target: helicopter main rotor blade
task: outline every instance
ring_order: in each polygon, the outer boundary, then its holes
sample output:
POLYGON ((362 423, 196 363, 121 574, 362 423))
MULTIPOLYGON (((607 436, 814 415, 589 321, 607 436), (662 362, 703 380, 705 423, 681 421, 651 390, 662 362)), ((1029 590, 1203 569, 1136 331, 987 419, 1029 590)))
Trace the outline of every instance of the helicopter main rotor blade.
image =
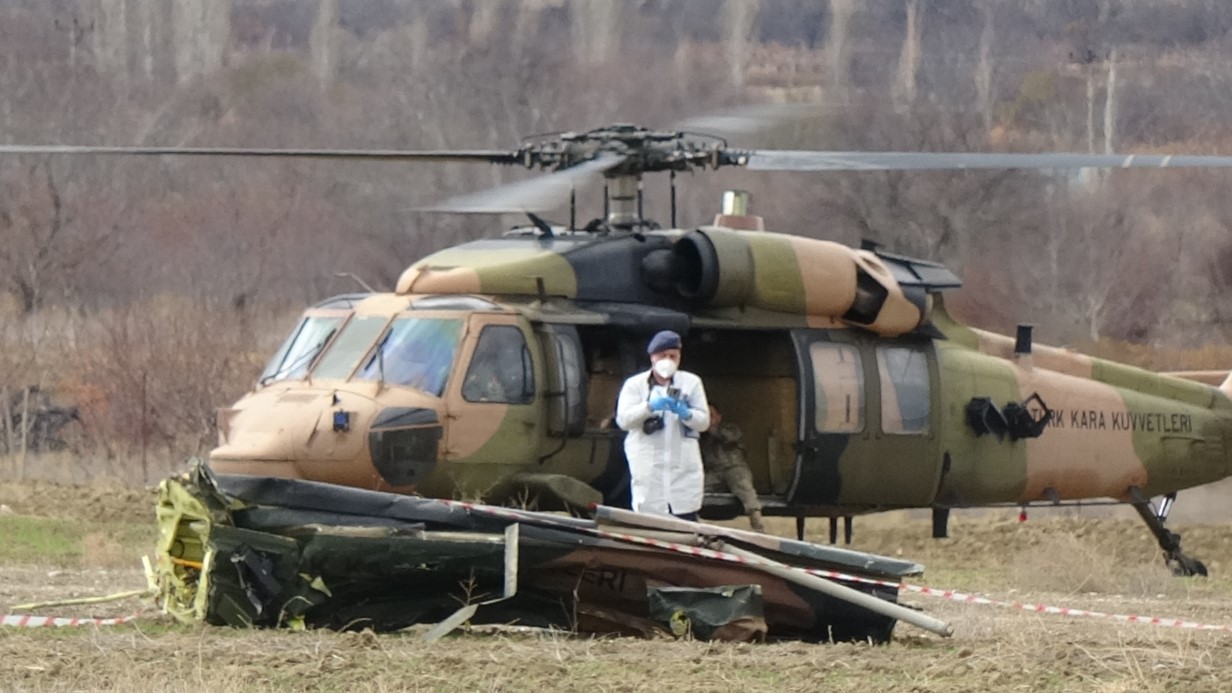
POLYGON ((902 152, 835 152, 796 150, 756 150, 748 152, 747 168, 752 170, 807 171, 936 170, 1015 169, 1144 168, 1232 168, 1232 156, 1084 154, 1070 153, 1028 154, 1014 153, 924 153, 902 152))
POLYGON ((680 131, 704 133, 721 136, 732 136, 750 134, 770 129, 777 126, 817 116, 826 112, 829 108, 819 103, 785 103, 783 104, 758 104, 735 107, 691 117, 673 123, 669 129, 680 131))
POLYGON ((379 160, 404 161, 475 161, 510 164, 522 162, 517 154, 504 150, 367 150, 337 149, 293 149, 218 147, 107 146, 49 145, 0 145, 0 154, 35 155, 99 155, 230 157, 379 160))
POLYGON ((566 201, 573 190, 588 179, 596 176, 625 162, 627 157, 614 154, 600 154, 595 159, 549 174, 477 192, 454 197, 437 204, 421 208, 422 211, 483 214, 541 212, 552 210, 566 201))

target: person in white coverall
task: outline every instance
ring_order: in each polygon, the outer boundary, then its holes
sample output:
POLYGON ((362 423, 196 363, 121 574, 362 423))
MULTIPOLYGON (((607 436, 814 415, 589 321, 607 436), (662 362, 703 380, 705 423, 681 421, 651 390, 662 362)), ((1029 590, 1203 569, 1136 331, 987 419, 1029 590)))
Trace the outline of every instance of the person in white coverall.
POLYGON ((625 380, 617 402, 616 424, 627 432, 624 448, 629 467, 631 483, 632 509, 637 512, 673 515, 695 521, 702 504, 704 489, 704 475, 698 436, 709 427, 709 406, 701 379, 692 373, 678 369, 681 357, 681 337, 673 331, 661 331, 652 337, 647 349, 652 367, 625 380))

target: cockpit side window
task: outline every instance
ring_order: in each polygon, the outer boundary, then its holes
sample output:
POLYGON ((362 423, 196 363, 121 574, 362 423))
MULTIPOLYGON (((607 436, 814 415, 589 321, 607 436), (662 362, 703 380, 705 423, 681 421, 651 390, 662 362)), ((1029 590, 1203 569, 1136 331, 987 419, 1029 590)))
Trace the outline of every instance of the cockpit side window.
POLYGON ((438 397, 444 392, 462 334, 463 322, 457 319, 403 317, 395 319, 375 349, 355 375, 356 380, 379 380, 389 384, 411 387, 438 397))
POLYGON ((312 377, 323 379, 347 379, 356 365, 381 333, 388 320, 386 316, 355 316, 342 330, 312 372, 312 377))
POLYGON ((265 384, 273 381, 302 379, 315 359, 323 350, 344 320, 343 316, 318 316, 305 317, 282 345, 261 374, 259 382, 265 384))
POLYGON ((486 402, 516 404, 528 404, 534 399, 534 371, 526 341, 521 330, 511 325, 488 325, 481 333, 463 383, 462 390, 463 399, 470 402, 486 402))

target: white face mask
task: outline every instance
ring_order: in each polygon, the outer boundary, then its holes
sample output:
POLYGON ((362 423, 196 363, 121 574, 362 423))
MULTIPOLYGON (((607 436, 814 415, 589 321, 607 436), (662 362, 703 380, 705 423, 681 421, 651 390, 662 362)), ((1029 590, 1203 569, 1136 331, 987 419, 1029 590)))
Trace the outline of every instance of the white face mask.
POLYGON ((656 362, 653 367, 654 372, 661 378, 666 379, 670 379, 676 372, 678 368, 678 364, 673 360, 669 358, 663 358, 656 362))

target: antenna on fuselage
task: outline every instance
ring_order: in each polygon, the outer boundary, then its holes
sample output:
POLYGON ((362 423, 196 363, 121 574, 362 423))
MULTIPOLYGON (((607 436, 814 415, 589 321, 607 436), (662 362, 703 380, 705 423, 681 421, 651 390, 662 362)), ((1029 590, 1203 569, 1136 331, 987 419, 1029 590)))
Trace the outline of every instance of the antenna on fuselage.
POLYGON ((335 272, 334 276, 338 278, 349 278, 353 280, 370 293, 377 293, 373 288, 357 275, 351 272, 335 272))

